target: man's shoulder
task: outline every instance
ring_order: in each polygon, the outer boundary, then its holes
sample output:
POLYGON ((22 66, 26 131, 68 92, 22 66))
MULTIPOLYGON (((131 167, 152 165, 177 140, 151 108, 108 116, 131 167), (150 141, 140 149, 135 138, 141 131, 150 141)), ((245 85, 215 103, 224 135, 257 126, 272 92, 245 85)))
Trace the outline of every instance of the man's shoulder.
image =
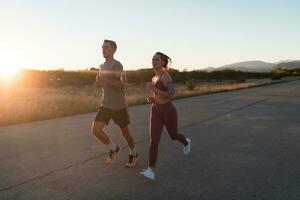
POLYGON ((121 62, 117 60, 114 59, 114 65, 121 66, 122 66, 121 62))
POLYGON ((102 69, 111 70, 122 70, 123 68, 122 63, 117 60, 113 59, 112 61, 102 63, 99 67, 102 69))
POLYGON ((114 59, 113 65, 112 65, 114 69, 119 70, 123 70, 123 66, 120 61, 114 59))

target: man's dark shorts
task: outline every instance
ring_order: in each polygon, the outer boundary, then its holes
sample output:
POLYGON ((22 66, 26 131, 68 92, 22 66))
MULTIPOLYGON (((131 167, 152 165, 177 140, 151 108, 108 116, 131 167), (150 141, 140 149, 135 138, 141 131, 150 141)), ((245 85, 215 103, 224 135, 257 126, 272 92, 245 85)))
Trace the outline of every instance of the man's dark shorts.
POLYGON ((111 118, 120 128, 123 128, 127 126, 130 122, 129 120, 129 116, 126 108, 124 109, 116 109, 118 110, 107 108, 100 106, 98 109, 98 111, 94 121, 98 121, 105 122, 108 126, 108 124, 111 118))

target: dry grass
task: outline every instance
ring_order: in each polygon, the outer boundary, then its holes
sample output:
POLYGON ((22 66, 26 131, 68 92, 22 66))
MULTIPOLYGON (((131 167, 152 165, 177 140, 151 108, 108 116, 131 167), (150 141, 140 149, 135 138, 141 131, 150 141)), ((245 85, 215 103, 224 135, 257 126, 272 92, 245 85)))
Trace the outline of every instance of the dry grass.
POLYGON ((206 94, 219 92, 226 91, 234 90, 239 89, 246 88, 257 85, 257 83, 253 82, 249 83, 210 83, 200 84, 196 86, 193 90, 187 90, 185 86, 179 86, 177 89, 176 96, 174 97, 180 98, 182 97, 193 96, 201 94, 206 94))
MULTIPOLYGON (((88 86, 84 87, 44 88, 21 88, 17 89, 7 88, 1 88, 0 101, 0 126, 32 121, 47 119, 76 114, 92 112, 96 111, 101 97, 100 90, 92 86, 88 86)), ((270 79, 258 80, 251 80, 244 83, 197 83, 194 90, 187 90, 185 85, 176 85, 176 98, 191 96, 202 94, 212 93, 237 89, 250 87, 259 84, 264 84, 270 82, 270 79)), ((135 105, 145 103, 145 99, 148 95, 150 93, 145 85, 129 85, 126 90, 126 97, 129 105, 135 105)))
POLYGON ((0 121, 0 126, 3 125, 14 124, 22 122, 40 120, 81 113, 91 112, 95 110, 99 102, 99 93, 95 88, 91 87, 77 88, 67 87, 65 88, 56 89, 54 88, 28 88, 9 90, 8 89, 4 92, 2 91, 0 98, 0 114, 1 112, 0 121))

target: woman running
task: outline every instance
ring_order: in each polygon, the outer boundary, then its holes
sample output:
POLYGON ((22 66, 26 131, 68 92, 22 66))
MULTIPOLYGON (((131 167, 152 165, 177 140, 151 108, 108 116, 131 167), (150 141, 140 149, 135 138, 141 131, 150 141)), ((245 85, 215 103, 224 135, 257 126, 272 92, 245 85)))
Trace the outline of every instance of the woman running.
POLYGON ((172 140, 177 140, 184 145, 183 151, 185 155, 191 152, 191 140, 178 132, 177 121, 177 112, 175 106, 170 102, 175 92, 172 79, 168 71, 168 65, 171 60, 168 56, 158 51, 152 58, 152 63, 155 75, 152 79, 152 81, 149 85, 152 95, 147 98, 148 102, 152 104, 150 116, 150 144, 149 157, 148 168, 143 170, 140 174, 149 179, 155 181, 155 175, 154 170, 158 154, 158 147, 160 139, 161 134, 164 126, 165 126, 172 140))

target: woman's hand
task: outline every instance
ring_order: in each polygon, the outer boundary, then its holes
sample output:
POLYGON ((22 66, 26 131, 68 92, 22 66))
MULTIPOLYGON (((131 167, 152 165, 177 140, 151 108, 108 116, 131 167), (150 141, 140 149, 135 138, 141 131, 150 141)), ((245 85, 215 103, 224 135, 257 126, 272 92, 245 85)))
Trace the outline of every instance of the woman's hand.
POLYGON ((152 82, 148 82, 147 84, 150 91, 152 91, 154 87, 154 86, 152 82))
POLYGON ((151 96, 148 96, 147 99, 148 103, 153 104, 151 103, 155 103, 155 98, 151 96))
POLYGON ((160 90, 155 87, 153 83, 149 83, 148 86, 150 91, 154 93, 159 94, 160 92, 160 90))

